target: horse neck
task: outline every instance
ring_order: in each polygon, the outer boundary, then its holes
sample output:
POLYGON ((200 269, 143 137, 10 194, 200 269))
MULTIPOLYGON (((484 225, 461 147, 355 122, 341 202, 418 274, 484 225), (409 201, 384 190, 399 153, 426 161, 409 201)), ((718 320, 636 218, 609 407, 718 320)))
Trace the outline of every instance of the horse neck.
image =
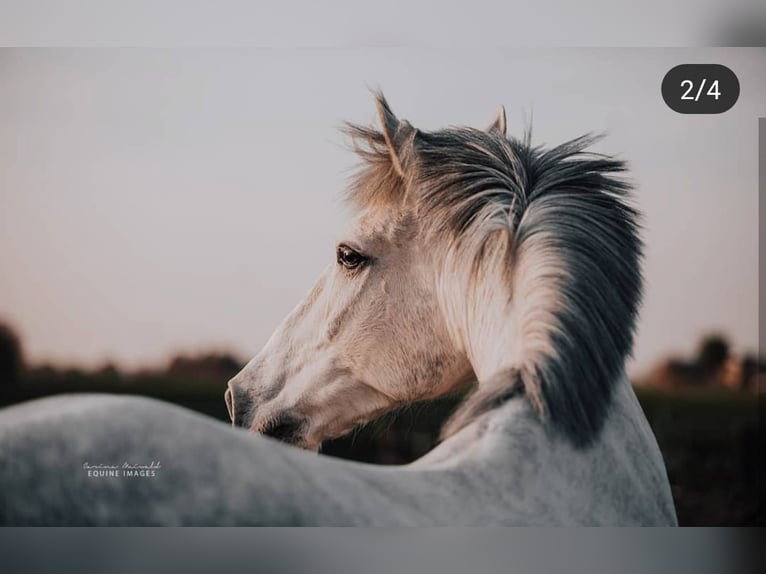
POLYGON ((481 507, 501 508, 510 522, 531 523, 535 522, 606 524, 646 524, 671 525, 677 522, 667 475, 657 443, 627 378, 623 375, 616 384, 609 414, 601 430, 592 443, 585 447, 577 446, 541 420, 523 397, 516 398, 482 416, 410 466, 415 470, 425 471, 429 481, 436 484, 435 473, 441 473, 445 482, 469 489, 481 507))
POLYGON ((489 466, 508 465, 510 473, 533 457, 548 456, 552 453, 564 454, 568 457, 583 459, 597 458, 603 450, 619 450, 629 443, 641 450, 651 451, 656 443, 627 378, 623 374, 615 386, 610 413, 594 442, 586 447, 574 447, 567 438, 552 430, 546 422, 541 420, 523 395, 508 401, 499 407, 480 416, 473 422, 450 437, 412 465, 419 468, 427 467, 477 469, 489 466))

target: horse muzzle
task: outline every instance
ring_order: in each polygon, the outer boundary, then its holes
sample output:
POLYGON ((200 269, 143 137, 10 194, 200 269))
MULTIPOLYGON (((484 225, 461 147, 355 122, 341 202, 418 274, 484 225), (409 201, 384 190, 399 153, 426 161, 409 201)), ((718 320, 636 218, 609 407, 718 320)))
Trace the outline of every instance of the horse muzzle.
POLYGON ((230 383, 224 397, 233 426, 247 429, 253 432, 258 433, 291 445, 303 446, 304 440, 305 421, 286 410, 274 412, 266 416, 258 416, 258 408, 249 392, 230 383))

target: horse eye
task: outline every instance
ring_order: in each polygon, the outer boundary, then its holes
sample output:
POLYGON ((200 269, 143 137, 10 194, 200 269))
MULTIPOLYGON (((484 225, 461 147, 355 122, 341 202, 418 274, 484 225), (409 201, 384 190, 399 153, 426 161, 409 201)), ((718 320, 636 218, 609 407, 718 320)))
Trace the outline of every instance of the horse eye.
POLYGON ((355 269, 361 266, 367 259, 367 258, 349 247, 345 245, 338 246, 336 255, 338 263, 347 269, 355 269))

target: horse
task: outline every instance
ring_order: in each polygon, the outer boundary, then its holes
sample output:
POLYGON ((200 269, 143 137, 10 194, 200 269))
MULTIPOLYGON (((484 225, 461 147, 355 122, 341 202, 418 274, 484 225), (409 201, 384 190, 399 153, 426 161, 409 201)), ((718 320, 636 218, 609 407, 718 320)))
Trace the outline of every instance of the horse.
POLYGON ((361 163, 346 193, 356 219, 337 245, 333 260, 305 299, 284 319, 261 351, 229 382, 225 395, 231 426, 165 403, 142 397, 90 395, 52 397, 5 409, 0 416, 0 524, 363 525, 676 525, 677 521, 662 455, 626 375, 642 291, 640 222, 623 160, 587 151, 598 137, 587 135, 551 148, 533 145, 529 130, 520 138, 508 137, 503 107, 486 129, 456 127, 426 132, 397 117, 381 93, 374 94, 380 126, 344 125, 361 163), (387 467, 337 459, 319 454, 321 444, 400 406, 461 391, 468 394, 443 428, 441 442, 426 455, 407 465, 387 467), (108 476, 139 460, 150 460, 151 477, 108 476), (125 460, 124 466, 100 464, 125 460))

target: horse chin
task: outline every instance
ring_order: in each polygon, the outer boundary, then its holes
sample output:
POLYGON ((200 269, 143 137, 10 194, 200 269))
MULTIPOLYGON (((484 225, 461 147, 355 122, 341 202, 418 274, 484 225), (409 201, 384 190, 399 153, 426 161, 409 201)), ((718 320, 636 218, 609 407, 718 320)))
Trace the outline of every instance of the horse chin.
POLYGON ((317 453, 319 453, 322 445, 322 444, 321 440, 320 442, 302 445, 301 448, 310 452, 317 453))
POLYGON ((289 446, 295 447, 300 449, 314 452, 318 451, 322 442, 310 441, 303 437, 299 436, 283 437, 275 437, 263 432, 251 429, 252 433, 280 443, 289 446))
POLYGON ((296 438, 291 440, 287 439, 279 440, 284 444, 302 449, 311 452, 319 452, 323 441, 310 441, 305 438, 296 438))

